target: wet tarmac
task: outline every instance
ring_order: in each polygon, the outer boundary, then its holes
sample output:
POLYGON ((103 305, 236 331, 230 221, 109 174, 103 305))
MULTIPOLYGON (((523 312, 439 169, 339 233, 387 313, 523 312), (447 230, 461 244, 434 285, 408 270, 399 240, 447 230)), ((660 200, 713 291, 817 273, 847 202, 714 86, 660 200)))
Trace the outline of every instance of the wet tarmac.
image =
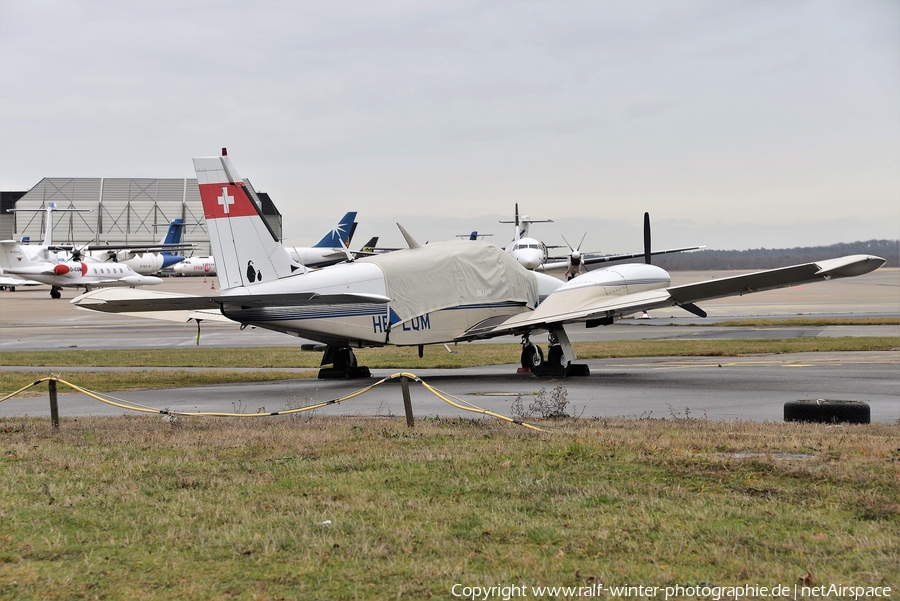
MULTIPOLYGON (((542 398, 565 395, 567 413, 585 418, 601 417, 781 421, 785 401, 821 398, 864 401, 870 404, 873 422, 897 423, 900 418, 900 350, 880 352, 809 353, 733 358, 654 358, 589 360, 591 375, 585 378, 543 379, 515 373, 517 365, 448 370, 416 370, 413 364, 407 369, 434 386, 482 408, 509 416, 517 397, 525 408, 542 398)), ((197 332, 195 324, 176 324, 76 310, 66 301, 76 295, 67 290, 62 300, 52 300, 44 288, 0 293, 0 351, 30 350, 196 346, 197 332)), ((755 317, 782 319, 794 317, 855 317, 900 316, 900 269, 882 269, 863 277, 701 303, 710 316, 706 322, 755 317)), ((121 393, 115 396, 154 408, 187 411, 272 412, 338 398, 401 370, 373 370, 373 379, 329 381, 311 379, 121 393)), ((728 327, 700 325, 700 320, 677 309, 654 311, 651 319, 625 320, 603 328, 571 328, 571 340, 749 338, 771 337, 900 336, 900 326, 806 326, 728 327)), ((307 341, 267 331, 248 329, 242 332, 235 324, 203 323, 200 346, 296 346, 307 341)), ((317 410, 316 415, 404 415, 399 383, 390 382, 355 400, 317 410)), ((121 415, 123 411, 78 394, 67 394, 60 386, 60 416, 121 415)), ((419 416, 478 416, 453 408, 414 383, 411 387, 414 415, 419 416)), ((50 414, 46 397, 32 397, 0 403, 0 417, 50 414)), ((179 277, 156 288, 204 295, 214 283, 179 277)), ((697 281, 717 274, 675 272, 673 282, 697 281)), ((34 373, 48 375, 54 368, 37 368, 34 373)))

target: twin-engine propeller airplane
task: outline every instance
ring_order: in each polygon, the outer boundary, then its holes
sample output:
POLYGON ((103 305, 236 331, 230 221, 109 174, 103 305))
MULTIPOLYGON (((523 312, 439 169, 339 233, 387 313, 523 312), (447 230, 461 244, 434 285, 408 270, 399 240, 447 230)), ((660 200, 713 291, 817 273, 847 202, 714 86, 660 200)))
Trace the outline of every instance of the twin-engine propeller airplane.
MULTIPOLYGON (((156 274, 163 269, 173 266, 184 260, 184 256, 175 254, 175 252, 194 248, 194 244, 182 244, 185 221, 181 218, 176 218, 170 224, 166 234, 157 246, 142 245, 137 247, 131 247, 120 244, 111 246, 105 250, 97 250, 104 247, 94 245, 85 254, 85 258, 91 260, 104 263, 115 263, 127 265, 139 274, 148 275, 156 274)), ((81 258, 76 254, 73 259, 81 258)))
POLYGON ((265 228, 259 211, 246 192, 243 182, 223 149, 223 156, 193 159, 218 270, 222 295, 205 297, 143 291, 108 290, 91 292, 71 301, 81 308, 108 312, 197 311, 216 309, 236 323, 278 331, 325 343, 326 349, 319 378, 369 376, 367 367, 358 366, 352 349, 388 345, 419 346, 420 356, 424 345, 476 340, 511 334, 523 337, 522 365, 539 375, 588 375, 587 366, 574 364, 576 357, 564 328, 568 323, 585 322, 588 327, 612 324, 616 318, 654 308, 679 306, 692 313, 705 316, 697 301, 864 274, 879 268, 886 260, 875 256, 857 255, 672 287, 668 272, 650 264, 626 264, 598 269, 565 282, 548 275, 527 270, 501 248, 484 242, 454 240, 418 246, 407 234, 409 248, 312 271, 293 261, 288 251, 265 228), (536 332, 548 331, 550 343, 547 360, 529 337, 536 332))

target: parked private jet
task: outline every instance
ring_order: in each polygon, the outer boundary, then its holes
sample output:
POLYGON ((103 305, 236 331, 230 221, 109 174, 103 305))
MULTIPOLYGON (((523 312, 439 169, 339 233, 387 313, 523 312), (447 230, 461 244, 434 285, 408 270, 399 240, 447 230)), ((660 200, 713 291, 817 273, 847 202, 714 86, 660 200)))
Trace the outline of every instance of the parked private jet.
POLYGON ((587 365, 579 365, 565 330, 567 323, 584 322, 589 327, 611 324, 622 316, 657 308, 679 306, 696 315, 706 315, 695 303, 711 299, 864 274, 879 268, 886 260, 876 256, 856 255, 673 287, 668 272, 651 264, 626 264, 593 270, 566 283, 546 274, 527 270, 505 250, 485 242, 456 240, 420 245, 406 233, 409 248, 312 271, 306 269, 263 227, 261 213, 248 195, 242 180, 223 148, 222 156, 193 159, 219 274, 221 296, 194 296, 148 291, 102 290, 89 293, 71 301, 81 308, 108 312, 191 311, 215 309, 232 321, 315 340, 327 345, 322 361, 319 377, 365 377, 370 370, 357 364, 353 349, 388 345, 419 346, 420 356, 424 345, 515 335, 522 337, 522 365, 539 375, 588 375, 587 365), (549 333, 548 358, 529 338, 538 331, 549 333))
POLYGON ((10 240, 0 242, 0 266, 5 274, 12 274, 36 282, 51 285, 51 298, 61 298, 60 290, 65 287, 82 288, 89 292, 93 287, 122 286, 137 286, 158 284, 163 281, 157 277, 138 274, 127 265, 121 264, 78 261, 52 262, 31 259, 20 243, 10 240))

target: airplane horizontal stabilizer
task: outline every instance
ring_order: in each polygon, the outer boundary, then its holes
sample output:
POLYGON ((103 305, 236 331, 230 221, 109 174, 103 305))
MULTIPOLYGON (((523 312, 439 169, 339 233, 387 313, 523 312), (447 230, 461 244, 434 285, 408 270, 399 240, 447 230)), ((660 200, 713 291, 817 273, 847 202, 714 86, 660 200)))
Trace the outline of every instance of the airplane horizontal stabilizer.
POLYGON ((331 305, 366 303, 386 304, 391 300, 387 297, 374 294, 326 294, 306 293, 246 295, 198 296, 162 292, 122 289, 124 290, 98 290, 77 297, 70 302, 79 308, 112 313, 127 313, 151 311, 197 311, 217 309, 223 306, 245 309, 296 306, 331 305))

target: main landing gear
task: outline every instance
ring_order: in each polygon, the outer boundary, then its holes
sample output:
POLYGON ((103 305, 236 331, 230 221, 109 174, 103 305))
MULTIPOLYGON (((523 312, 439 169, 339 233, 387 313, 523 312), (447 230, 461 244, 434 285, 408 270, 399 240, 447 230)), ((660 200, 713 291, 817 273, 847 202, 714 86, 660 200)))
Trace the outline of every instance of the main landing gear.
POLYGON ((62 298, 61 297, 61 292, 62 288, 60 287, 55 286, 51 286, 50 294, 51 298, 56 299, 62 298))
POLYGON ((353 351, 350 347, 345 347, 327 346, 320 365, 324 366, 332 363, 332 367, 321 367, 318 373, 318 379, 367 378, 371 376, 370 369, 366 366, 358 366, 356 357, 353 351))
POLYGON ((588 365, 571 363, 576 357, 564 329, 560 327, 549 332, 549 345, 546 361, 541 348, 530 341, 529 334, 524 334, 522 342, 521 365, 523 369, 519 372, 528 371, 539 377, 565 377, 588 376, 590 372, 588 365))

